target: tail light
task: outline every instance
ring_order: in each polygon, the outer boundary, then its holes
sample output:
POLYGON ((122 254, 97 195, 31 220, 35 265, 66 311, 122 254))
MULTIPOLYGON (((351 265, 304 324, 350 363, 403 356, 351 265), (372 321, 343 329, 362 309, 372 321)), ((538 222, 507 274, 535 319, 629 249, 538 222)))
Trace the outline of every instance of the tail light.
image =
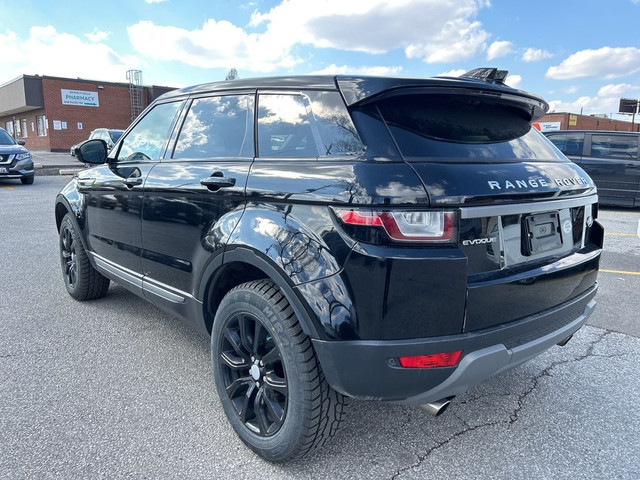
POLYGON ((454 211, 385 211, 350 208, 333 208, 336 214, 343 224, 361 227, 378 228, 382 227, 390 238, 397 241, 410 242, 424 242, 447 243, 456 242, 456 216, 454 211))

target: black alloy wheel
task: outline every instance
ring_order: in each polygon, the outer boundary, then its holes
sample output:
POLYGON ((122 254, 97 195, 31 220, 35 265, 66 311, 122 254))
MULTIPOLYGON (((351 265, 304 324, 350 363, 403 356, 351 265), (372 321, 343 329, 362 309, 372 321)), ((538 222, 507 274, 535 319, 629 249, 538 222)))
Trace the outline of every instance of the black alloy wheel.
POLYGON ((263 458, 272 462, 285 462, 300 458, 326 443, 338 430, 345 416, 348 399, 334 390, 328 385, 316 356, 310 339, 304 332, 292 308, 280 289, 271 280, 263 279, 241 284, 229 291, 217 307, 211 334, 211 352, 216 389, 228 420, 242 441, 263 458))
POLYGON ((66 214, 60 225, 59 239, 60 259, 65 286, 69 294, 74 298, 81 301, 100 298, 106 295, 109 288, 110 280, 95 269, 91 264, 70 214, 66 214))
POLYGON ((71 289, 75 289, 77 281, 77 258, 76 247, 74 237, 71 228, 66 224, 64 224, 60 232, 61 244, 60 248, 61 252, 63 273, 65 277, 65 282, 71 289))
POLYGON ((252 432, 262 437, 269 437, 278 432, 282 426, 286 416, 288 393, 287 379, 281 355, 272 335, 259 319, 243 311, 228 319, 224 328, 219 354, 222 375, 226 393, 242 423, 252 432))

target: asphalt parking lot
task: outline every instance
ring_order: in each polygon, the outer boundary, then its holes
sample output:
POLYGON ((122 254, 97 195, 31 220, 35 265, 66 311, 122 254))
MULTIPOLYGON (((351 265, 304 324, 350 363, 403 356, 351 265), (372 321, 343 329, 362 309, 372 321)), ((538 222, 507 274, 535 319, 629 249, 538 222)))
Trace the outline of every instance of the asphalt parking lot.
POLYGON ((230 428, 217 398, 211 376, 209 341, 173 318, 114 284, 105 299, 81 304, 67 295, 61 278, 53 213, 53 199, 69 177, 38 176, 33 186, 0 180, 0 236, 3 254, 0 281, 0 478, 217 478, 304 479, 555 478, 640 478, 640 416, 637 412, 640 401, 640 327, 638 321, 640 282, 639 210, 601 209, 600 218, 607 231, 599 281, 598 307, 590 321, 565 347, 555 347, 540 357, 508 373, 496 377, 455 400, 444 416, 434 418, 415 408, 356 401, 345 427, 332 443, 304 461, 284 466, 267 464, 244 447, 230 428))

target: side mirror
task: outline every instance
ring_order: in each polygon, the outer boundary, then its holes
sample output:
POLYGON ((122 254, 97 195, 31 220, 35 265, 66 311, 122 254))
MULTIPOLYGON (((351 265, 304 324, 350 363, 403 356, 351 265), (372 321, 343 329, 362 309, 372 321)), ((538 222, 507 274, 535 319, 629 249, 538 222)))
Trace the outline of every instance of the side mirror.
POLYGON ((106 142, 101 139, 92 139, 84 142, 75 148, 76 157, 78 161, 87 164, 102 164, 106 162, 108 152, 106 142))
POLYGON ((19 140, 18 139, 17 144, 23 146, 25 145, 25 141, 23 140, 19 140))

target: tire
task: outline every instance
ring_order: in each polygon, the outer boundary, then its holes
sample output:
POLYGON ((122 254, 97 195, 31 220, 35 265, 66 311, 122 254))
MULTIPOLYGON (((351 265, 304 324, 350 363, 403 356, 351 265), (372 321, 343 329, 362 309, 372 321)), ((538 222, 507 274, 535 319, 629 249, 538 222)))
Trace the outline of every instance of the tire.
POLYGON ((23 185, 30 185, 34 183, 34 176, 30 176, 28 177, 23 177, 20 179, 23 185))
POLYGON ((228 419, 241 440, 256 453, 268 461, 282 463, 300 458, 321 446, 335 434, 344 418, 349 399, 333 390, 326 381, 313 349, 310 339, 304 333, 290 305, 279 289, 270 280, 258 280, 237 286, 224 297, 215 316, 212 332, 212 359, 216 388, 228 419))
POLYGON ((69 213, 67 213, 61 222, 59 239, 60 257, 63 276, 67 291, 75 299, 81 301, 96 299, 106 296, 109 286, 110 280, 95 269, 91 264, 69 213))

